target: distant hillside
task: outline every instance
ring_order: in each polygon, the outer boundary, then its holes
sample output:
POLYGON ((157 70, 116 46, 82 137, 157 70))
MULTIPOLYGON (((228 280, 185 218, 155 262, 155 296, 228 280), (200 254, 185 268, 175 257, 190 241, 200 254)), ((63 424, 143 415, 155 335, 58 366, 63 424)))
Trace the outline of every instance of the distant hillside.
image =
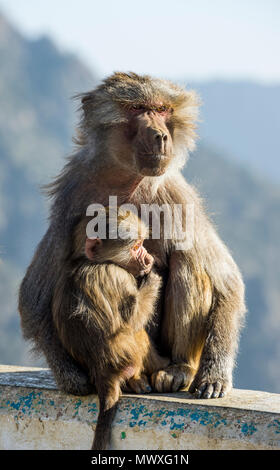
MULTIPOLYGON (((75 119, 75 104, 69 99, 73 94, 93 87, 95 80, 85 67, 75 57, 61 54, 47 37, 36 41, 28 41, 10 26, 4 18, 0 17, 0 243, 0 301, 0 362, 23 364, 29 362, 21 336, 16 308, 18 283, 46 227, 47 212, 45 203, 38 189, 39 183, 47 182, 50 178, 63 164, 63 157, 71 150, 71 140, 75 119)), ((273 185, 264 178, 257 178, 250 170, 227 158, 206 141, 191 158, 184 171, 185 177, 199 188, 224 240, 228 243, 245 276, 249 311, 247 326, 242 337, 235 386, 247 388, 280 391, 279 361, 280 357, 279 335, 280 275, 279 223, 280 219, 280 186, 273 185)), ((231 157, 237 157, 236 148, 232 145, 232 138, 225 141, 231 157)), ((256 126, 256 136, 268 138, 263 129, 256 126)), ((221 117, 214 99, 212 114, 221 117)), ((211 126, 220 126, 209 117, 211 126)), ((208 99, 207 90, 203 94, 204 101, 208 99)), ((272 139, 277 140, 277 134, 273 131, 272 139)), ((38 363, 37 357, 33 364, 38 363)), ((227 121, 227 111, 224 115, 227 121)))
MULTIPOLYGON (((235 159, 245 165, 250 164, 251 168, 259 171, 259 173, 269 177, 276 182, 280 183, 280 143, 279 139, 280 131, 280 85, 267 86, 248 82, 232 82, 212 81, 214 82, 196 83, 190 84, 200 93, 203 103, 201 114, 200 135, 204 140, 230 155, 235 159)), ((190 85, 186 79, 184 83, 190 85)))
POLYGON ((0 15, 0 194, 0 362, 6 363, 27 363, 26 346, 21 339, 18 315, 16 311, 18 284, 38 242, 45 231, 47 217, 46 204, 39 192, 39 185, 47 181, 58 171, 62 164, 62 157, 70 152, 72 135, 75 118, 75 105, 71 98, 76 92, 94 87, 94 78, 85 66, 74 56, 61 54, 49 38, 41 38, 35 41, 28 40, 12 27, 4 17, 0 15))
POLYGON ((2 195, 0 206, 0 222, 1 244, 10 246, 9 255, 13 261, 26 264, 34 244, 35 236, 42 233, 41 221, 45 218, 44 203, 38 192, 39 184, 46 181, 60 169, 62 159, 71 149, 72 134, 75 118, 75 104, 70 98, 76 93, 94 86, 94 77, 74 56, 61 54, 49 39, 41 38, 36 41, 29 41, 22 36, 0 15, 0 157, 0 188, 2 195))

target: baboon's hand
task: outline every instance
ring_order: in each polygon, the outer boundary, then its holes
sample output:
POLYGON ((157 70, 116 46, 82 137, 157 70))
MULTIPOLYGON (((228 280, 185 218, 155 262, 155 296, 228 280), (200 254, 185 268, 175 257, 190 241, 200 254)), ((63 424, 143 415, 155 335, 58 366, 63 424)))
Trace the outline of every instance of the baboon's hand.
POLYGON ((172 364, 165 369, 154 372, 151 376, 151 382, 153 390, 160 393, 175 392, 187 386, 190 380, 190 374, 187 365, 183 364, 172 364))
POLYGON ((146 375, 144 374, 143 374, 139 377, 133 377, 127 381, 125 388, 125 391, 129 393, 130 392, 136 393, 139 394, 143 394, 150 393, 152 390, 151 385, 150 387, 149 381, 146 375))
POLYGON ((189 389, 189 393, 194 393, 195 398, 201 398, 205 399, 212 398, 221 398, 225 396, 232 388, 232 384, 231 377, 225 377, 222 373, 220 377, 217 372, 212 373, 208 370, 206 373, 204 368, 198 369, 198 371, 189 389))

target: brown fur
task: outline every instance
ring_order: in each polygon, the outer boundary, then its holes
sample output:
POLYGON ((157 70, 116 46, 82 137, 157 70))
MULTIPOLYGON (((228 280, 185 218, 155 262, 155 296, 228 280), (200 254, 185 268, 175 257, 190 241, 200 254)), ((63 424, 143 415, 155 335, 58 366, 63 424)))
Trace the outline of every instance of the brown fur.
MULTIPOLYGON (((96 387, 100 402, 100 409, 93 446, 95 450, 105 449, 109 443, 111 425, 122 388, 128 383, 129 388, 139 393, 147 393, 150 389, 147 373, 151 374, 167 365, 169 361, 159 356, 144 328, 152 319, 161 284, 160 276, 152 272, 137 280, 134 276, 125 270, 130 261, 126 256, 135 240, 125 239, 103 240, 94 253, 92 261, 86 259, 84 247, 86 240, 86 224, 89 219, 84 219, 75 230, 73 250, 75 254, 59 277, 54 293, 54 299, 52 307, 53 317, 59 338, 67 351, 89 375, 91 383, 96 387)), ((131 213, 125 218, 125 223, 130 226, 135 225, 136 230, 142 237, 147 233, 142 223, 131 213)), ((124 219, 120 214, 119 221, 124 219)))
MULTIPOLYGON (((150 239, 145 241, 146 248, 155 259, 155 268, 162 278, 163 284, 154 324, 148 328, 159 349, 170 358, 172 364, 161 371, 153 373, 151 378, 154 389, 159 392, 175 391, 185 386, 198 397, 221 397, 232 387, 232 376, 240 329, 245 310, 244 299, 244 288, 240 272, 207 216, 197 193, 184 179, 180 173, 188 152, 194 148, 198 100, 196 94, 166 81, 130 73, 115 73, 94 90, 80 95, 82 117, 77 139, 77 149, 53 184, 49 185, 49 194, 53 199, 49 228, 38 248, 21 286, 19 305, 24 336, 34 342, 39 350, 44 353, 60 388, 71 393, 85 394, 93 390, 87 374, 63 347, 54 327, 51 302, 56 302, 56 287, 60 276, 65 276, 73 256, 73 234, 90 203, 109 204, 109 195, 118 197, 118 204, 133 203, 138 208, 143 204, 168 204, 175 211, 175 204, 192 205, 194 217, 184 214, 187 224, 187 238, 194 234, 190 247, 177 250, 177 241, 175 233, 170 239, 150 239)), ((88 291, 82 307, 87 311, 91 299, 88 291)), ((97 351, 101 340, 98 335, 92 339, 97 351)), ((64 298, 69 299, 69 289, 64 298)), ((114 305, 113 295, 109 302, 114 305)))

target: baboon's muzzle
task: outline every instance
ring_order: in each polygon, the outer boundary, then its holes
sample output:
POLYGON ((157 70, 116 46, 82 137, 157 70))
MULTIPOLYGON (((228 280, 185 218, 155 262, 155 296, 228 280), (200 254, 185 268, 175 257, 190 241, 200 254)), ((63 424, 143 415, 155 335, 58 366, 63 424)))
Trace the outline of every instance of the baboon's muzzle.
POLYGON ((156 175, 164 173, 172 157, 172 138, 163 118, 159 114, 152 111, 147 111, 136 118, 136 135, 134 139, 134 145, 137 164, 140 171, 147 175, 156 175))

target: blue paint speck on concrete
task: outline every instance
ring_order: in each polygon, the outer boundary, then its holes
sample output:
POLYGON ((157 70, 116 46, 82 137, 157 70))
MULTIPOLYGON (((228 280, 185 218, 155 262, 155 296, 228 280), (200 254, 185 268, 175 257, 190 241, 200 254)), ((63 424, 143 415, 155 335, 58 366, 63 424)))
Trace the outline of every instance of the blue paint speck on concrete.
POLYGON ((35 400, 39 398, 40 398, 42 392, 31 392, 30 394, 22 396, 18 395, 18 401, 11 402, 10 400, 7 400, 6 403, 8 405, 12 408, 25 414, 29 412, 30 412, 31 408, 33 405, 35 400))
POLYGON ((182 423, 176 423, 172 417, 171 421, 170 430, 181 430, 184 426, 184 422, 182 423))
POLYGON ((276 419, 274 419, 273 422, 268 425, 268 428, 275 428, 274 431, 276 434, 280 434, 280 420, 276 419))
POLYGON ((81 398, 79 401, 78 399, 74 406, 74 408, 76 411, 74 414, 75 417, 79 412, 79 407, 80 407, 82 403, 81 398))
POLYGON ((190 413, 190 416, 191 420, 196 422, 199 424, 204 426, 211 425, 216 428, 220 425, 222 424, 227 427, 227 423, 226 419, 222 419, 221 415, 220 414, 216 412, 212 412, 204 411, 198 409, 190 413))
POLYGON ((140 405, 140 406, 132 408, 130 411, 131 414, 134 419, 138 419, 140 414, 143 413, 144 409, 145 409, 144 405, 140 405))
POLYGON ((141 426, 145 427, 147 423, 147 421, 141 420, 139 420, 137 424, 139 425, 137 426, 141 426))
POLYGON ((244 423, 241 428, 241 432, 245 435, 247 436, 251 436, 253 433, 257 431, 257 429, 254 425, 253 423, 247 424, 249 423, 244 423))
MULTIPOLYGON (((228 425, 227 420, 223 418, 218 412, 209 412, 198 408, 190 410, 182 407, 177 409, 170 409, 163 407, 150 412, 144 404, 139 406, 134 406, 129 409, 126 406, 125 410, 130 414, 129 426, 132 428, 136 426, 144 428, 150 425, 149 424, 157 422, 161 427, 169 427, 170 431, 178 430, 182 431, 186 428, 187 421, 195 422, 199 425, 204 426, 211 426, 215 428, 228 425)), ((247 429, 247 433, 253 433, 255 430, 252 426, 247 429)), ((122 422, 119 419, 119 424, 122 422)))
POLYGON ((95 403, 89 403, 88 406, 88 413, 93 413, 91 412, 96 413, 97 411, 97 404, 95 403))
POLYGON ((145 412, 147 413, 143 414, 143 417, 152 417, 153 416, 153 412, 145 412))

